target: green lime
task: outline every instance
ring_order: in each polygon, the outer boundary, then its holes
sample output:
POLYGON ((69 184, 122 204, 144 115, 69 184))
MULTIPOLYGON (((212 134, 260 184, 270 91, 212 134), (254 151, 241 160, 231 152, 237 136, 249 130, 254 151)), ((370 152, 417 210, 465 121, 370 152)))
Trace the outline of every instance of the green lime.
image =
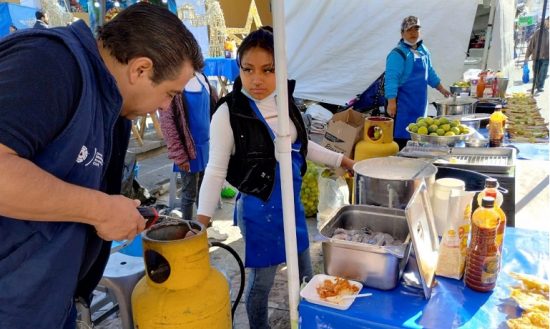
POLYGON ((421 120, 422 120, 426 119, 423 117, 419 117, 416 119, 416 123, 417 123, 421 120))
POLYGON ((427 127, 423 126, 421 126, 420 128, 419 126, 417 133, 421 135, 426 135, 428 134, 428 130, 427 127))
POLYGON ((421 121, 417 122, 417 126, 420 127, 426 127, 427 129, 428 125, 424 120, 419 120, 421 121))
POLYGON ((440 124, 448 124, 449 122, 449 120, 445 117, 441 117, 439 120, 440 124))
POLYGON ((431 133, 436 132, 436 131, 438 128, 438 126, 434 124, 433 124, 428 127, 428 131, 431 133))
POLYGON ((461 130, 457 127, 452 127, 450 131, 454 133, 455 135, 459 135, 461 134, 461 130))
POLYGON ((433 124, 434 123, 434 119, 432 117, 428 117, 424 119, 426 120, 425 121, 428 125, 429 126, 433 124))
POLYGON ((450 123, 451 127, 456 127, 460 125, 460 121, 457 119, 453 120, 450 123))
POLYGON ((438 119, 434 119, 433 124, 437 126, 441 125, 440 124, 440 120, 438 119))
POLYGON ((428 136, 439 136, 436 132, 432 132, 428 134, 430 135, 428 136))
POLYGON ((439 136, 443 136, 445 134, 445 130, 441 128, 438 128, 436 131, 438 135, 439 136))
POLYGON ((448 132, 445 132, 444 136, 455 136, 455 133, 451 131, 446 131, 448 132))
POLYGON ((450 131, 451 127, 450 124, 446 123, 448 124, 444 124, 440 126, 440 128, 447 132, 450 131))

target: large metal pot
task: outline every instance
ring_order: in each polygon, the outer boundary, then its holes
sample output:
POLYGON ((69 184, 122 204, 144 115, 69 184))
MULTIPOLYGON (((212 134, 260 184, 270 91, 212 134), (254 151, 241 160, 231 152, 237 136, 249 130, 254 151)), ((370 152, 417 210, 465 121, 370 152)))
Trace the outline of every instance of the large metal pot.
POLYGON ((356 163, 353 168, 355 173, 354 178, 354 196, 355 204, 363 204, 381 206, 391 208, 405 209, 408 203, 416 189, 424 180, 431 193, 431 187, 435 181, 435 176, 437 172, 437 167, 430 163, 423 160, 400 157, 381 157, 363 160, 356 163))
POLYGON ((460 115, 470 114, 474 113, 476 100, 472 98, 468 97, 452 97, 450 98, 433 102, 433 104, 436 108, 437 116, 460 115))

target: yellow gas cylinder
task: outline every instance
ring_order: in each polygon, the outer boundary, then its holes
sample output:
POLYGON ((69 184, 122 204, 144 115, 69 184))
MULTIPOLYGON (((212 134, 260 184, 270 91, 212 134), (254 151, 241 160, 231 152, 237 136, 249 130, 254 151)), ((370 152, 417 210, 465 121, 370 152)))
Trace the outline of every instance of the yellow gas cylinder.
POLYGON ((216 269, 210 266, 209 251, 206 230, 200 223, 193 221, 168 224, 157 224, 143 234, 143 244, 146 275, 136 286, 132 295, 132 305, 135 327, 141 329, 171 329, 194 328, 207 329, 218 328, 228 329, 232 328, 229 285, 224 276, 216 269), (197 231, 196 235, 186 237, 190 230, 197 231))
POLYGON ((399 147, 397 143, 393 141, 393 126, 394 122, 393 119, 384 117, 369 117, 365 119, 364 130, 364 138, 355 145, 354 161, 359 161, 364 159, 394 155, 398 153, 399 147))

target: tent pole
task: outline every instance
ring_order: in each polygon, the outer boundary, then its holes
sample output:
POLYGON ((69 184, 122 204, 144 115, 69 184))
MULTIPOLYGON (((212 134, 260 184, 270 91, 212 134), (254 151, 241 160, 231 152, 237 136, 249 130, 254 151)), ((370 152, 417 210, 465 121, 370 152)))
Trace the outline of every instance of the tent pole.
POLYGON ((291 142, 289 130, 289 112, 288 107, 287 70, 286 47, 284 0, 271 0, 274 30, 274 44, 278 117, 277 137, 275 142, 276 150, 276 155, 280 167, 283 213, 286 258, 289 301, 289 306, 291 325, 293 329, 298 327, 298 313, 299 291, 300 288, 297 249, 295 216, 291 156, 291 142))
POLYGON ((490 5, 490 10, 488 22, 488 26, 486 31, 484 48, 481 67, 483 71, 487 70, 488 59, 489 53, 490 45, 492 41, 493 28, 494 26, 495 15, 497 4, 497 0, 491 0, 490 5))
POLYGON ((533 61, 533 80, 531 92, 531 95, 533 95, 535 90, 535 87, 538 75, 538 71, 536 69, 536 64, 540 56, 541 46, 543 34, 542 32, 544 28, 544 24, 546 15, 546 11, 548 3, 548 0, 544 0, 543 9, 541 20, 539 27, 539 33, 537 43, 537 47, 533 61))

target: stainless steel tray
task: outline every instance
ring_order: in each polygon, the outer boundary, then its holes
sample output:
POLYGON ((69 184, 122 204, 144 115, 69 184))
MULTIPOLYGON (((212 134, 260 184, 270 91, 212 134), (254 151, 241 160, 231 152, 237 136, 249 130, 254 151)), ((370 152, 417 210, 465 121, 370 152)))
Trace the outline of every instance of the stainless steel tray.
POLYGON ((515 167, 516 149, 507 147, 500 147, 496 148, 452 148, 448 156, 443 159, 439 159, 433 162, 437 165, 448 166, 467 169, 487 173, 505 173, 509 172, 511 168, 515 167))

